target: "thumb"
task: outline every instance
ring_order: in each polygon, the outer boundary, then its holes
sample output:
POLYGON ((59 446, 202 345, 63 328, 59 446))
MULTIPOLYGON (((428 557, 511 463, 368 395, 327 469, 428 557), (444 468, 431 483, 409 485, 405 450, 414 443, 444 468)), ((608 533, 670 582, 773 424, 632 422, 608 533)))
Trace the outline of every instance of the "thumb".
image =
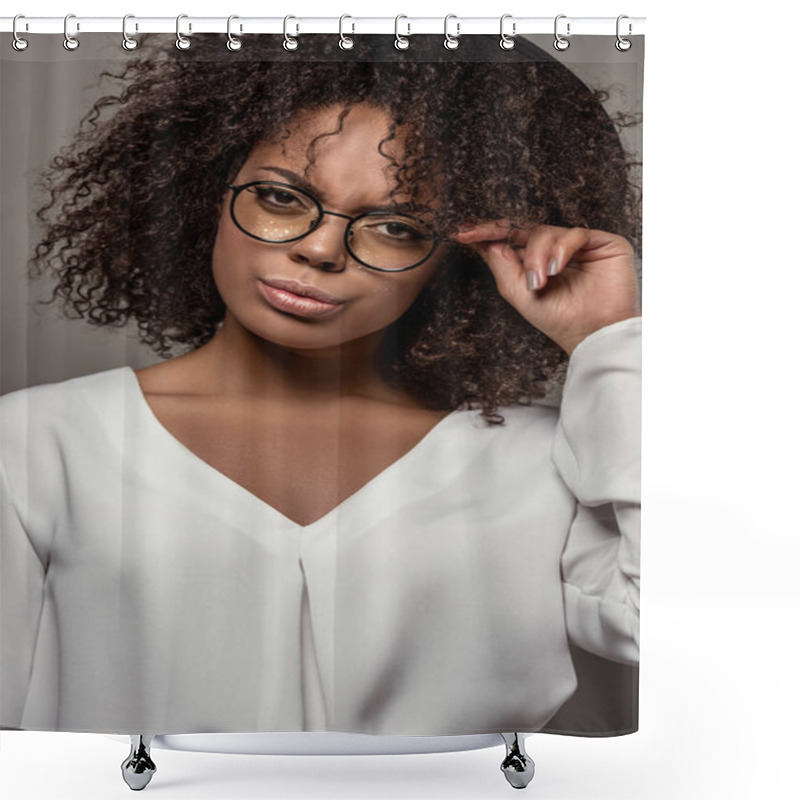
POLYGON ((489 266, 495 279, 498 291, 503 297, 518 308, 521 302, 528 300, 532 294, 529 289, 534 287, 526 282, 532 278, 526 278, 526 272, 522 262, 516 251, 505 242, 494 241, 488 242, 473 243, 475 248, 489 266))

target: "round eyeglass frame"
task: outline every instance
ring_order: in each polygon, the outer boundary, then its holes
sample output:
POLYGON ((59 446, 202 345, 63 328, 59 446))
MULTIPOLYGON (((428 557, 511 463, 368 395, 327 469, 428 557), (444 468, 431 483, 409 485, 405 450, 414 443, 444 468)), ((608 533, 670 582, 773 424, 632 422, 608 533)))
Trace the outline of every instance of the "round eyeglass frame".
POLYGON ((383 211, 371 211, 355 216, 351 216, 324 209, 319 201, 315 196, 295 185, 283 182, 270 180, 260 180, 238 185, 225 181, 225 185, 233 191, 229 206, 229 211, 231 218, 238 229, 248 236, 262 242, 274 244, 285 244, 303 239, 317 229, 323 221, 325 214, 350 220, 344 232, 344 241, 348 254, 361 265, 376 271, 395 273, 411 270, 423 264, 434 254, 442 239, 436 231, 417 217, 403 212, 392 212, 392 216, 406 217, 423 225, 431 231, 432 241, 430 252, 422 259, 411 265, 397 269, 388 269, 372 265, 365 262, 356 255, 350 247, 349 234, 354 223, 360 219, 372 216, 386 216, 387 212, 383 211), (317 208, 318 214, 316 221, 305 233, 290 239, 276 240, 265 239, 254 234, 245 229, 236 218, 234 207, 237 198, 242 191, 256 185, 262 185, 283 186, 310 199, 317 208))

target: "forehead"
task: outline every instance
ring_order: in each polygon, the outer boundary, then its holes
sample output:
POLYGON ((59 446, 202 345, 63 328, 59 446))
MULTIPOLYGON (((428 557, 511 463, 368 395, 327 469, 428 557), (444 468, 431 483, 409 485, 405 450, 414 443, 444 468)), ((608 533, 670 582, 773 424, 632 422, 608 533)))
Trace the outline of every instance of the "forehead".
POLYGON ((406 132, 398 127, 390 140, 392 121, 388 111, 365 104, 358 104, 339 122, 343 106, 332 106, 312 111, 307 110, 295 114, 286 126, 287 134, 274 141, 260 142, 251 153, 246 164, 259 171, 259 176, 270 177, 270 173, 263 169, 271 166, 289 169, 308 178, 320 195, 320 199, 337 198, 337 202, 383 201, 395 185, 396 168, 391 161, 402 159, 406 132))

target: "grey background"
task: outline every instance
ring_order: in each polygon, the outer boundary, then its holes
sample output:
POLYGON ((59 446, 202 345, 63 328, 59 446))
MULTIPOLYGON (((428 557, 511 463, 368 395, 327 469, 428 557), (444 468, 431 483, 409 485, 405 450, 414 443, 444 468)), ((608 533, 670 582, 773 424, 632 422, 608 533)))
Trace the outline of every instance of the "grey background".
MULTIPOLYGON (((79 51, 67 52, 59 35, 29 35, 30 46, 20 54, 9 47, 0 48, 0 394, 29 386, 58 381, 127 364, 136 369, 160 361, 159 357, 138 342, 134 328, 100 328, 63 317, 57 302, 47 306, 34 306, 35 301, 50 298, 52 284, 46 278, 31 280, 27 277, 27 262, 38 240, 39 230, 34 214, 42 199, 35 189, 37 174, 77 130, 78 122, 96 98, 112 91, 112 85, 98 80, 100 71, 135 56, 123 50, 117 33, 82 35, 79 51)), ((589 86, 611 90, 607 106, 611 112, 641 113, 644 37, 633 37, 634 45, 626 54, 615 50, 613 36, 575 36, 566 52, 556 53, 550 36, 529 36, 531 40, 571 67, 589 86)), ((642 129, 639 125, 623 130, 623 145, 640 161, 642 129)), ((202 39, 191 46, 203 47, 202 39)))

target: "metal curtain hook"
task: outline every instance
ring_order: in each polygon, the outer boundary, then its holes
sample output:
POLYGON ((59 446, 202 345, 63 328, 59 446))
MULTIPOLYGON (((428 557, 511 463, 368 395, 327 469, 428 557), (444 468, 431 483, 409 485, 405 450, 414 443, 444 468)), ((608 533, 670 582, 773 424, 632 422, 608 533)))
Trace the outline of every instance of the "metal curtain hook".
MULTIPOLYGON (((227 48, 231 51, 238 51, 242 46, 242 41, 231 34, 231 24, 233 19, 239 19, 238 15, 232 15, 228 17, 227 26, 227 37, 228 35, 227 48)), ((240 24, 239 28, 241 33, 243 26, 240 24)))
MULTIPOLYGON (((12 30, 13 35, 12 44, 13 48, 18 51, 25 50, 28 46, 29 42, 27 40, 20 37, 17 32, 17 20, 26 18, 22 14, 18 14, 13 17, 12 30)), ((28 23, 25 23, 25 29, 28 30, 28 23)))
MULTIPOLYGON (((284 19, 283 29, 284 37, 283 47, 288 51, 292 51, 298 48, 298 40, 288 35, 287 28, 288 20, 297 18, 291 15, 287 15, 284 19)), ((295 35, 299 34, 299 23, 296 23, 296 28, 295 35)))
MULTIPOLYGON (((127 20, 135 17, 131 14, 127 14, 123 17, 122 30, 123 39, 122 39, 121 45, 124 49, 129 51, 135 49, 138 45, 138 41, 127 34, 127 20)), ((138 23, 135 23, 135 28, 138 32, 138 23)))
POLYGON ((458 36, 460 35, 460 22, 457 21, 456 26, 456 33, 453 37, 448 31, 448 23, 450 19, 457 18, 457 14, 449 14, 445 17, 444 24, 444 33, 445 37, 443 45, 446 49, 451 50, 458 48, 459 44, 458 36))
MULTIPOLYGON (((180 50, 185 50, 189 48, 191 43, 189 39, 182 35, 180 29, 180 20, 188 17, 188 14, 179 14, 176 19, 176 47, 180 50)), ((192 27, 190 21, 189 26, 189 31, 191 32, 192 27)))
MULTIPOLYGON (((339 47, 344 50, 349 50, 353 48, 354 44, 354 40, 351 38, 344 35, 343 30, 343 23, 345 19, 353 19, 351 15, 345 14, 340 17, 339 24, 339 34, 340 36, 339 47)), ((355 33, 355 24, 351 22, 351 32, 355 33)))
MULTIPOLYGON (((565 19, 567 15, 560 14, 555 17, 554 28, 555 37, 554 48, 560 51, 566 50, 571 42, 559 33, 558 28, 558 23, 561 18, 565 19)), ((567 36, 570 36, 570 23, 567 21, 566 31, 567 29, 567 36)))
MULTIPOLYGON (((627 15, 621 15, 617 18, 616 31, 617 40, 615 43, 616 48, 620 51, 627 51, 632 46, 632 42, 628 39, 622 37, 620 33, 620 23, 622 19, 629 19, 627 15)), ((628 24, 628 35, 632 35, 632 26, 630 22, 628 24)))
MULTIPOLYGON (((399 50, 406 50, 410 45, 409 39, 399 34, 399 19, 408 19, 407 15, 398 15, 395 19, 395 41, 394 46, 399 50)), ((407 23, 407 31, 406 36, 411 36, 410 23, 407 23)))
MULTIPOLYGON (((501 17, 500 24, 500 45, 501 49, 508 50, 513 49, 515 45, 515 40, 504 33, 504 23, 507 18, 512 18, 512 14, 505 14, 501 17)), ((516 36, 516 23, 512 21, 512 36, 516 36)))
MULTIPOLYGON (((73 51, 79 46, 79 41, 68 33, 68 22, 70 18, 75 18, 76 14, 67 14, 64 19, 64 39, 63 46, 66 50, 73 51)), ((80 31, 79 23, 76 23, 76 31, 80 31)))

